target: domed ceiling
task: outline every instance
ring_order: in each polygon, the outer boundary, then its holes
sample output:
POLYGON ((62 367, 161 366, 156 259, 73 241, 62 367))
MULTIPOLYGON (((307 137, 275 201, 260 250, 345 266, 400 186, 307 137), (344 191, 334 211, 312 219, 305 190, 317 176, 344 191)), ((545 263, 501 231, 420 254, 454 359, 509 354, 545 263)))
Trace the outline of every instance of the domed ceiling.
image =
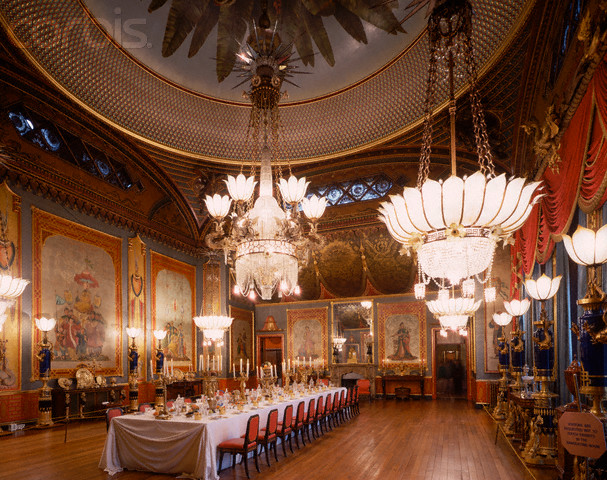
MULTIPOLYGON (((253 19, 258 20, 264 2, 251 0, 144 0, 136 1, 102 0, 6 0, 0 3, 0 18, 13 40, 58 88, 100 118, 140 140, 162 150, 212 162, 237 164, 250 159, 253 146, 246 138, 250 104, 240 96, 243 90, 237 73, 231 73, 230 59, 248 36, 253 19)), ((306 73, 290 79, 299 86, 286 85, 290 97, 280 104, 283 127, 281 156, 297 164, 342 156, 391 139, 417 123, 422 113, 427 70, 426 14, 437 0, 365 1, 337 0, 277 0, 268 2, 267 14, 285 43, 292 43, 299 70, 306 73)), ((473 0, 476 57, 482 69, 490 66, 515 33, 533 2, 473 0)))

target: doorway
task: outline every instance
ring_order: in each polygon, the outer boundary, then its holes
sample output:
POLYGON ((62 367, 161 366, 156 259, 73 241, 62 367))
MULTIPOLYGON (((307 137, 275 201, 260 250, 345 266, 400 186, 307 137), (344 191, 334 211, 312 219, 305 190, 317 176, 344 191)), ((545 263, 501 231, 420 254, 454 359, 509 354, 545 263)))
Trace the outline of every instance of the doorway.
POLYGON ((433 329, 433 360, 434 398, 461 398, 466 399, 468 395, 469 359, 467 354, 468 350, 468 338, 450 330, 446 330, 446 335, 439 329, 433 329))
POLYGON ((282 378, 282 362, 284 358, 284 335, 280 334, 257 334, 257 357, 258 361, 257 364, 261 366, 266 362, 270 362, 271 364, 276 365, 278 378, 282 378))

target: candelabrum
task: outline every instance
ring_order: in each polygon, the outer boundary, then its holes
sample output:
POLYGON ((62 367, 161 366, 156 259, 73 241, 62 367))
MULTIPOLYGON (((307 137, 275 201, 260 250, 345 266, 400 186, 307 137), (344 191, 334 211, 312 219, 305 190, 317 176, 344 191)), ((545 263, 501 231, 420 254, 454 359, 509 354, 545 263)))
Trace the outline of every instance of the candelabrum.
POLYGON ((292 381, 294 381, 295 377, 295 376, 294 372, 290 371, 283 371, 283 388, 288 389, 292 381))
POLYGON ((53 424, 52 417, 52 401, 51 390, 48 385, 51 369, 51 362, 53 358, 52 348, 52 344, 48 339, 48 332, 55 328, 56 319, 43 317, 36 320, 36 325, 43 333, 43 339, 38 345, 39 350, 36 357, 39 362, 39 370, 40 380, 44 383, 39 390, 39 416, 37 422, 38 426, 49 426, 53 424))
POLYGON ((243 399, 245 398, 246 384, 249 379, 249 372, 247 371, 241 370, 239 375, 240 376, 236 377, 239 381, 239 382, 241 397, 243 399))
POLYGON ((508 393, 508 383, 509 359, 509 343, 505 337, 502 336, 498 338, 498 358, 499 362, 498 370, 502 375, 499 381, 499 390, 497 404, 493 412, 494 419, 503 420, 506 418, 508 411, 508 401, 507 397, 508 393))
POLYGON ((155 418, 159 420, 168 420, 171 416, 168 411, 166 403, 167 393, 167 385, 171 384, 175 379, 169 375, 165 375, 159 372, 157 381, 155 382, 156 386, 156 407, 158 411, 158 414, 155 418), (161 394, 162 402, 158 403, 158 391, 160 388, 161 394))
POLYGON ((560 284, 561 276, 551 279, 544 274, 537 281, 529 279, 525 283, 530 296, 541 303, 540 317, 538 321, 533 322, 535 329, 533 337, 534 349, 534 380, 540 384, 540 391, 533 394, 534 404, 533 417, 530 422, 531 436, 525 448, 524 458, 526 463, 536 465, 552 465, 556 463, 557 450, 556 445, 555 410, 556 404, 559 397, 549 390, 549 384, 554 382, 554 347, 553 334, 551 327, 554 322, 548 319, 545 302, 556 294, 560 284))
POLYGON ((139 356, 136 344, 134 339, 142 333, 140 328, 127 327, 127 335, 133 340, 128 350, 129 370, 129 409, 134 412, 138 410, 138 364, 139 356))
POLYGON ((219 371, 211 368, 208 365, 206 370, 201 370, 201 374, 203 382, 203 390, 205 395, 210 399, 214 398, 216 393, 218 389, 218 379, 219 371))

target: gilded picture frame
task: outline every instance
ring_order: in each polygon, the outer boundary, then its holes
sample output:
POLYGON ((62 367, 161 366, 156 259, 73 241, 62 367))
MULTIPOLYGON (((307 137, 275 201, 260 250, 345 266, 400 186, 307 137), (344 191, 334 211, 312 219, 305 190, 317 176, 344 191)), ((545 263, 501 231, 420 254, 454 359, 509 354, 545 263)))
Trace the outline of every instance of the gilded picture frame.
POLYGON ((377 303, 378 356, 380 365, 385 365, 388 369, 390 365, 406 365, 406 368, 424 370, 426 363, 426 307, 424 302, 412 301, 411 302, 377 303))
POLYGON ((320 308, 287 309, 287 340, 288 356, 293 366, 296 358, 302 359, 320 362, 324 365, 328 365, 328 307, 318 307, 320 308))
POLYGON ((33 265, 32 372, 35 379, 38 375, 37 346, 42 337, 34 322, 36 318, 53 316, 56 320, 56 326, 48 335, 53 347, 52 377, 73 377, 79 365, 86 363, 95 374, 123 376, 122 353, 122 239, 64 219, 36 208, 32 207, 33 265))
POLYGON ((230 338, 229 361, 228 370, 232 372, 235 366, 237 374, 240 372, 239 367, 241 358, 243 365, 243 372, 246 366, 247 358, 249 361, 249 369, 253 371, 255 364, 254 339, 254 312, 233 306, 229 306, 230 315, 233 319, 230 329, 230 338))
MULTIPOLYGON (((197 367, 196 328, 192 319, 196 314, 195 294, 196 290, 196 267, 153 251, 150 252, 151 269, 151 304, 152 330, 162 329, 167 330, 167 335, 161 343, 165 354, 165 360, 168 366, 183 371, 191 369, 195 371, 197 367)), ((157 346, 158 342, 154 337, 154 345, 157 346)))

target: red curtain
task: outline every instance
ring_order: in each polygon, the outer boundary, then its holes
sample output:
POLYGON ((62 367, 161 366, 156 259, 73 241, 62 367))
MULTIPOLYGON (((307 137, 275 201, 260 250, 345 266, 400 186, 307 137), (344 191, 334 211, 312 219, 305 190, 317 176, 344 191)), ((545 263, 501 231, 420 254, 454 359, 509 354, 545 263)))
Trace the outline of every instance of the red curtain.
MULTIPOLYGON (((541 198, 525 225, 515 234, 516 243, 513 249, 513 265, 522 268, 523 274, 530 274, 535 262, 544 263, 550 258, 555 245, 553 235, 560 235, 566 233, 577 205, 588 213, 601 207, 607 199, 607 130, 607 56, 595 72, 587 90, 561 139, 559 172, 554 172, 547 167, 542 176, 545 197, 541 198)), ((517 272, 513 270, 513 282, 517 272)))

